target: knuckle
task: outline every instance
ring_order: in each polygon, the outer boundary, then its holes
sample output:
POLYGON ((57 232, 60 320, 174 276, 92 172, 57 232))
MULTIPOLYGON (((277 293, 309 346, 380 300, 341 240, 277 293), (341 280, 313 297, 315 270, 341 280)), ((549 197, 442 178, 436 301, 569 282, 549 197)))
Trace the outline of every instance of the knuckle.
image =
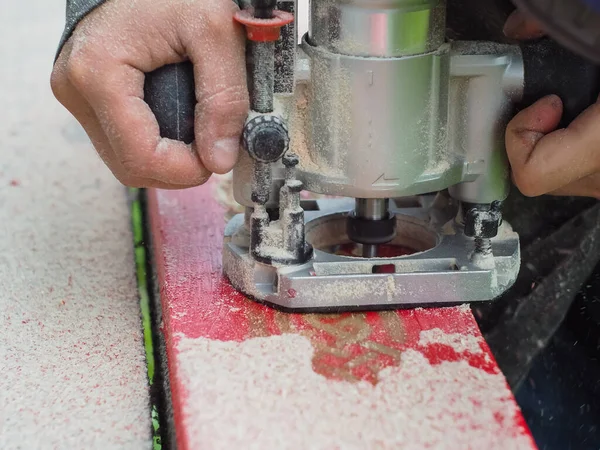
POLYGON ((506 126, 504 136, 506 140, 509 140, 512 136, 516 134, 517 128, 519 126, 519 122, 518 117, 513 117, 506 126))
POLYGON ((61 72, 56 66, 51 73, 50 84, 52 92, 56 99, 61 100, 64 94, 63 90, 64 82, 64 75, 62 71, 61 72))
POLYGON ((66 65, 66 71, 68 80, 78 89, 82 90, 80 89, 87 87, 89 78, 93 70, 90 65, 85 63, 83 58, 79 57, 73 57, 69 59, 66 65))

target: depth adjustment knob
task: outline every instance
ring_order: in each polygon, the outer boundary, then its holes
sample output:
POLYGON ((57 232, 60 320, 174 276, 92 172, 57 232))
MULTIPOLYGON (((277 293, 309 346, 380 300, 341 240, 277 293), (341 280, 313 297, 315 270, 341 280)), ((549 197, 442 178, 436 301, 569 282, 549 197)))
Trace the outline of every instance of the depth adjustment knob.
POLYGON ((253 159, 266 163, 270 163, 278 161, 286 152, 289 146, 289 137, 287 128, 283 121, 278 117, 273 115, 259 115, 248 121, 244 129, 243 136, 243 145, 253 159))

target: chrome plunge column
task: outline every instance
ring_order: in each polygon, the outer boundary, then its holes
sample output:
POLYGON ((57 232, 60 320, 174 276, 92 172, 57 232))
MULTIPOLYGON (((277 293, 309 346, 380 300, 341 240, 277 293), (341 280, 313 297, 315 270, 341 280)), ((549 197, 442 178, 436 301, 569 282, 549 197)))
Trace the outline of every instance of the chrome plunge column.
POLYGON ((446 130, 448 106, 449 62, 447 46, 443 44, 445 31, 444 2, 421 0, 312 0, 310 7, 310 30, 302 48, 310 57, 309 116, 307 127, 307 146, 313 169, 305 168, 300 176, 311 191, 357 198, 383 198, 410 195, 443 189, 460 181, 461 168, 459 163, 453 171, 453 157, 445 157, 447 149, 446 130))

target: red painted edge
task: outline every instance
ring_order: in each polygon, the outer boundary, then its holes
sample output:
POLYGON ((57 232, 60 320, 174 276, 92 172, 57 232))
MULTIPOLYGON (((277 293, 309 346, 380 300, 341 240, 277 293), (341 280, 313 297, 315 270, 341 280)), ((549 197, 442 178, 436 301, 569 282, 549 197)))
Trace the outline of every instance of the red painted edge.
MULTIPOLYGON (((180 450, 190 449, 190 431, 185 425, 194 422, 194 418, 185 416, 185 407, 188 394, 186 383, 180 372, 181 357, 177 345, 180 337, 239 342, 258 336, 278 335, 289 331, 310 336, 313 344, 326 350, 344 333, 353 333, 352 325, 370 329, 366 341, 390 349, 386 354, 380 354, 363 364, 346 366, 349 360, 363 356, 366 348, 352 341, 344 347, 345 355, 332 356, 326 351, 312 359, 314 371, 328 378, 337 379, 341 376, 371 381, 381 367, 398 364, 390 355, 408 349, 415 349, 422 353, 432 365, 445 361, 466 361, 469 365, 490 373, 499 373, 498 367, 481 335, 472 313, 466 308, 439 308, 406 310, 382 314, 373 312, 361 315, 348 314, 337 316, 306 316, 280 313, 245 298, 234 290, 224 278, 221 271, 221 252, 225 219, 225 211, 215 198, 215 180, 204 186, 183 191, 148 190, 148 210, 154 250, 154 263, 157 271, 163 322, 161 330, 165 340, 177 445, 180 450), (451 346, 439 343, 423 344, 419 339, 421 331, 438 329, 443 332, 481 339, 480 345, 482 352, 458 351, 451 346), (401 338, 390 329, 389 320, 400 322, 404 331, 401 338), (333 334, 328 331, 333 326, 333 334)), ((511 426, 515 434, 529 437, 532 448, 536 448, 529 431, 520 413, 516 413, 511 426)), ((514 402, 509 386, 505 384, 506 397, 514 402)), ((461 390, 461 381, 457 380, 457 390, 461 390)))

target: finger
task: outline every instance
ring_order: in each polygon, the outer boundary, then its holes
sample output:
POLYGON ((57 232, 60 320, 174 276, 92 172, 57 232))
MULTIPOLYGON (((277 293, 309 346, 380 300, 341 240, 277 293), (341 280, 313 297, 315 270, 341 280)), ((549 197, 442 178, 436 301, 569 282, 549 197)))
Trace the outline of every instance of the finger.
MULTIPOLYGON (((105 135, 119 162, 129 177, 154 180, 167 185, 192 186, 202 184, 210 175, 190 146, 178 141, 161 138, 158 124, 154 115, 143 99, 144 74, 136 68, 116 58, 102 47, 89 45, 77 54, 72 52, 68 69, 69 80, 84 97, 92 108, 105 135)), ((152 59, 153 55, 146 52, 141 58, 152 59)))
POLYGON ((521 12, 519 10, 515 10, 509 17, 506 22, 503 31, 507 37, 518 40, 526 40, 535 39, 543 37, 545 33, 540 24, 536 21, 527 17, 521 12))
POLYGON ((182 41, 194 66, 196 86, 195 147, 203 163, 210 171, 221 174, 226 173, 231 170, 237 161, 240 145, 240 136, 248 113, 249 105, 246 78, 245 55, 245 40, 242 28, 233 21, 233 14, 236 8, 230 0, 218 0, 211 13, 212 26, 202 29, 190 27, 184 31, 182 41))
POLYGON ((598 171, 600 151, 600 130, 597 126, 600 120, 600 105, 596 104, 579 116, 568 128, 554 131, 560 120, 562 113, 562 103, 557 96, 548 96, 521 112, 511 121, 506 131, 506 141, 507 151, 513 172, 513 179, 523 194, 530 196, 535 196, 554 191, 598 171))
POLYGON ((64 53, 58 59, 53 71, 51 81, 53 93, 61 103, 77 120, 84 129, 102 160, 121 183, 129 187, 171 189, 182 189, 191 186, 183 185, 174 185, 151 179, 130 176, 118 161, 102 128, 93 110, 85 100, 70 83, 66 74, 66 62, 70 50, 67 46, 64 53))
POLYGON ((549 193, 552 195, 559 196, 567 196, 590 197, 600 199, 600 174, 596 173, 583 178, 568 185, 560 188, 549 193))
POLYGON ((68 40, 53 69, 51 81, 52 90, 55 96, 61 103, 74 117, 79 123, 83 127, 99 155, 112 172, 116 175, 116 158, 93 110, 86 100, 75 88, 69 80, 67 71, 69 55, 72 48, 72 40, 68 40))
MULTIPOLYGON (((83 96, 82 97, 69 81, 66 68, 68 59, 69 49, 65 48, 67 51, 62 53, 55 65, 52 73, 51 84, 54 95, 60 102, 74 117, 84 129, 102 160, 108 165, 112 165, 112 160, 116 159, 100 126, 93 110, 89 105, 83 96)), ((68 46, 70 41, 65 45, 68 46)))

